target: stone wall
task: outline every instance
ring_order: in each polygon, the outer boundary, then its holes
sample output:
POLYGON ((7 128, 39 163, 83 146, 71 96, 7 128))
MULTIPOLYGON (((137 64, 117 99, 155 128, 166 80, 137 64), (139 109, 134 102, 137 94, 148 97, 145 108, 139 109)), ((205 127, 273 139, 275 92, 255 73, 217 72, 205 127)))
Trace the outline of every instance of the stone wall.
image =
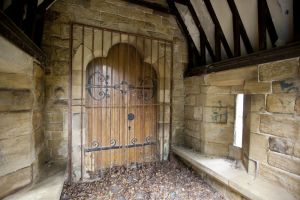
POLYGON ((47 64, 46 75, 46 135, 48 139, 47 144, 49 155, 54 162, 65 162, 67 157, 67 122, 68 102, 69 52, 69 39, 70 22, 75 22, 132 33, 156 37, 173 41, 174 45, 173 73, 172 124, 172 143, 182 143, 183 133, 184 91, 183 72, 187 62, 187 53, 185 40, 180 31, 175 20, 174 16, 167 15, 144 7, 131 4, 121 0, 58 0, 48 11, 46 17, 43 41, 43 47, 49 59, 47 64))
POLYGON ((300 158, 299 154, 300 124, 299 112, 300 86, 300 75, 299 58, 291 59, 268 63, 255 66, 209 74, 204 76, 185 78, 185 145, 206 154, 239 158, 244 158, 249 174, 260 176, 280 184, 296 195, 299 195, 300 187, 300 158), (233 142, 234 115, 235 97, 237 93, 249 94, 250 100, 249 110, 244 117, 249 124, 244 124, 249 127, 249 132, 244 134, 248 134, 250 137, 245 137, 247 141, 243 141, 243 148, 248 149, 242 153, 232 146, 233 142))
POLYGON ((0 114, 1 118, 0 123, 0 198, 7 195, 17 189, 33 182, 38 176, 39 170, 47 159, 44 142, 43 110, 44 100, 44 71, 40 64, 34 59, 23 51, 19 49, 2 37, 0 37, 0 114))

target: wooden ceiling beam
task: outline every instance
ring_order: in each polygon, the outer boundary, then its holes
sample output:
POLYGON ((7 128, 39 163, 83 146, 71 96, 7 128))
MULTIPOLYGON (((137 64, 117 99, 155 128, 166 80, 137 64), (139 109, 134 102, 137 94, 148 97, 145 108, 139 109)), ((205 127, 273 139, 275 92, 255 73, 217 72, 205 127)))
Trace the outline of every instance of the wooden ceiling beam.
POLYGON ((176 17, 178 23, 181 29, 187 40, 189 48, 189 64, 191 68, 192 66, 190 65, 194 65, 194 61, 196 61, 196 62, 201 60, 201 56, 189 32, 187 27, 184 22, 175 4, 175 1, 173 0, 167 0, 169 7, 176 17), (195 59, 194 57, 195 55, 195 59))
MULTIPOLYGON (((213 50, 208 40, 204 30, 202 26, 201 25, 200 21, 194 8, 190 0, 186 0, 186 4, 196 25, 200 34, 200 41, 203 45, 203 42, 208 51, 210 56, 215 63, 216 59, 216 58, 213 50), (202 37, 202 41, 201 39, 202 37)), ((204 51, 201 51, 205 59, 205 48, 204 51)))
POLYGON ((171 14, 174 15, 168 7, 164 7, 164 6, 158 3, 151 2, 144 0, 124 0, 124 1, 134 4, 146 7, 156 11, 162 12, 167 14, 171 14))
POLYGON ((280 60, 292 58, 300 56, 300 42, 295 42, 297 43, 292 43, 288 45, 267 50, 255 52, 251 54, 244 56, 236 57, 218 62, 205 66, 205 70, 204 71, 202 67, 197 67, 190 69, 186 72, 186 76, 194 76, 203 74, 203 71, 207 72, 205 73, 210 73, 217 72, 227 70, 240 68, 249 66, 254 65, 280 60))
POLYGON ((243 24, 234 0, 227 0, 227 1, 232 13, 233 22, 234 32, 234 56, 240 56, 241 54, 240 41, 240 37, 242 37, 247 53, 253 53, 253 48, 249 39, 247 33, 243 24))
POLYGON ((258 2, 258 21, 259 41, 259 48, 260 50, 264 50, 267 49, 267 36, 266 32, 268 31, 272 45, 273 47, 277 46, 275 44, 278 39, 278 36, 273 22, 272 19, 268 5, 266 0, 261 0, 259 1, 258 2))
MULTIPOLYGON (((227 54, 228 58, 232 58, 233 56, 232 52, 228 43, 225 36, 218 19, 211 3, 210 0, 204 0, 204 2, 209 13, 213 22, 214 22, 215 27, 216 39, 216 47, 218 44, 219 51, 221 51, 220 44, 219 44, 220 42, 221 41, 225 50, 226 54, 227 54)), ((216 53, 217 55, 217 50, 216 53)), ((218 55, 217 57, 219 57, 218 55)))
POLYGON ((293 9, 294 21, 293 19, 294 27, 294 41, 299 41, 300 39, 300 12, 299 13, 300 7, 300 1, 298 0, 294 0, 293 3, 293 9))

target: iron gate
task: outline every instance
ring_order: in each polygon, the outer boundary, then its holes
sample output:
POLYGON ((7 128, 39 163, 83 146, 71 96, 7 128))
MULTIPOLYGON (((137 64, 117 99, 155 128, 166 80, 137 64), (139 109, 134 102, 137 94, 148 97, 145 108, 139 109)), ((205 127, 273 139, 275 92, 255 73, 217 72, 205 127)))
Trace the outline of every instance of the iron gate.
POLYGON ((84 171, 93 173, 117 166, 128 166, 158 161, 164 159, 169 145, 170 122, 172 58, 172 43, 166 40, 112 30, 80 24, 72 24, 72 35, 72 93, 78 93, 78 98, 73 98, 77 94, 72 94, 72 107, 80 110, 81 165, 81 177, 84 171))

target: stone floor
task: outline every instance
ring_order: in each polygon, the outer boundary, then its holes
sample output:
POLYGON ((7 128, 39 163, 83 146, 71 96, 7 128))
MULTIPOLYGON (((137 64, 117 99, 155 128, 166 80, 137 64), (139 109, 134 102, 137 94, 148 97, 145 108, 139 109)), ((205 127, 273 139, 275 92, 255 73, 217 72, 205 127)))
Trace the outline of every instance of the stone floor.
POLYGON ((192 171, 178 161, 172 158, 170 162, 152 164, 148 164, 127 170, 124 168, 114 168, 107 172, 101 177, 99 177, 97 181, 89 182, 77 183, 69 186, 65 185, 62 195, 62 200, 83 200, 87 199, 96 200, 109 200, 113 199, 122 200, 162 199, 187 200, 191 199, 195 200, 199 199, 204 200, 208 199, 215 200, 224 199, 221 195, 214 190, 192 171))

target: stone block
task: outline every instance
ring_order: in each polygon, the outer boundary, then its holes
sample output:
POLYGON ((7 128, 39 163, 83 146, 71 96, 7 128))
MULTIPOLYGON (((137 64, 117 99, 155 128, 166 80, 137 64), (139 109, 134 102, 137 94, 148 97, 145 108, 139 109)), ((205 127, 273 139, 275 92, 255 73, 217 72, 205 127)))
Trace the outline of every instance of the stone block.
POLYGON ((213 86, 201 86, 201 93, 206 94, 230 94, 231 90, 231 87, 213 86))
POLYGON ((292 140, 295 140, 299 138, 299 131, 300 125, 299 120, 296 119, 288 115, 261 115, 260 118, 260 131, 264 133, 266 133, 280 137, 288 138, 292 140))
POLYGON ((8 91, 4 90, 6 91, 0 91, 0 111, 22 111, 29 110, 32 108, 33 104, 33 95, 30 90, 18 90, 8 91))
POLYGON ((282 93, 299 92, 300 90, 300 80, 298 79, 287 79, 289 80, 275 81, 272 84, 272 92, 275 93, 282 93))
POLYGON ((185 127, 191 130, 198 131, 202 130, 201 129, 201 122, 194 120, 185 120, 185 127))
POLYGON ((200 149, 201 145, 201 141, 198 139, 188 135, 185 135, 184 138, 184 145, 187 147, 197 151, 200 151, 201 147, 200 149))
POLYGON ((296 94, 292 93, 288 93, 290 94, 272 94, 267 96, 267 104, 266 102, 268 112, 281 113, 294 113, 295 104, 296 98, 296 94))
POLYGON ((233 140, 233 135, 234 129, 233 125, 222 124, 212 123, 203 123, 202 131, 202 135, 203 135, 201 139, 208 142, 214 142, 222 144, 232 144, 233 140))
POLYGON ((204 142, 201 142, 201 148, 202 152, 209 155, 222 156, 228 156, 229 154, 229 146, 227 144, 223 144, 211 142, 202 141, 204 142))
POLYGON ((300 96, 298 96, 295 103, 295 110, 296 114, 300 115, 300 96))
MULTIPOLYGON (((0 47, 1 45, 0 54, 0 72, 11 73, 29 74, 32 75, 33 58, 22 50, 9 41, 3 37, 1 35, 0 40, 0 47)), ((16 78, 15 81, 17 80, 16 78)))
POLYGON ((40 110, 34 110, 32 116, 32 125, 34 130, 39 129, 39 128, 43 127, 44 120, 42 111, 40 110))
POLYGON ((300 142, 296 142, 294 146, 294 156, 300 158, 300 142))
POLYGON ((266 95, 260 94, 256 95, 251 95, 251 112, 261 112, 265 111, 266 107, 265 96, 266 95))
POLYGON ((203 120, 204 122, 217 123, 227 123, 228 114, 227 109, 226 107, 204 107, 203 116, 203 120))
POLYGON ((267 153, 269 148, 268 147, 269 142, 268 141, 268 137, 264 135, 253 133, 251 133, 250 136, 250 142, 249 157, 250 159, 266 163, 267 161, 267 153))
POLYGON ((244 85, 235 85, 231 87, 231 94, 239 94, 244 93, 244 85))
POLYGON ((230 94, 210 94, 204 95, 206 94, 202 94, 197 96, 197 105, 201 105, 209 107, 227 107, 234 108, 235 104, 235 99, 234 95, 230 94))
POLYGON ((270 150, 276 152, 288 155, 293 155, 293 147, 294 143, 289 140, 283 139, 282 138, 270 137, 269 140, 269 146, 270 150))
POLYGON ((212 73, 205 76, 204 79, 206 85, 222 86, 226 86, 243 85, 245 80, 250 80, 256 78, 257 78, 257 66, 249 66, 249 67, 237 69, 222 71, 223 72, 212 73))
POLYGON ((284 188, 285 188, 295 195, 299 197, 300 185, 300 177, 280 169, 270 166, 271 165, 261 163, 259 166, 259 175, 264 178, 269 180, 270 181, 275 184, 279 184, 284 188))
POLYGON ((270 151, 268 154, 268 161, 269 165, 297 175, 299 176, 300 174, 300 159, 295 157, 282 154, 275 152, 270 151))
POLYGON ((250 131, 254 133, 259 133, 260 121, 260 115, 258 113, 252 112, 250 114, 250 131))
POLYGON ((21 168, 27 167, 28 166, 32 164, 34 157, 32 136, 30 135, 23 135, 15 138, 5 139, 4 139, 0 141, 0 167, 1 165, 0 172, 0 176, 13 172, 21 168))
POLYGON ((200 94, 201 90, 200 92, 200 86, 195 84, 196 85, 185 86, 185 94, 187 95, 196 94, 200 94))
POLYGON ((245 94, 266 94, 271 93, 271 82, 259 82, 256 80, 252 80, 248 81, 245 81, 244 88, 243 90, 245 94))
POLYGON ((196 105, 196 95, 189 95, 185 97, 185 105, 196 105))
POLYGON ((0 73, 0 88, 5 89, 20 89, 24 90, 27 89, 31 89, 33 84, 33 81, 31 76, 26 74, 22 74, 4 73, 0 73))
POLYGON ((32 126, 31 119, 32 121, 32 116, 31 112, 17 112, 13 113, 0 113, 0 141, 5 139, 12 138, 16 138, 23 135, 28 135, 32 133, 32 126))
POLYGON ((238 147, 232 146, 234 145, 229 145, 229 157, 236 160, 241 160, 242 156, 242 149, 238 147))
POLYGON ((201 121, 202 119, 202 107, 200 106, 195 107, 193 106, 185 106, 185 110, 184 111, 185 115, 185 119, 189 119, 201 121))
POLYGON ((297 58, 292 58, 294 59, 282 60, 280 61, 267 63, 259 65, 259 80, 262 81, 271 81, 282 80, 290 78, 297 77, 298 76, 299 64, 299 59, 297 58))
POLYGON ((63 123, 46 123, 45 130, 48 131, 63 131, 63 123))
POLYGON ((17 190, 18 189, 23 187, 31 183, 32 174, 32 170, 31 166, 20 169, 14 172, 1 177, 0 178, 0 197, 1 199, 17 190))
POLYGON ((187 128, 186 127, 184 131, 185 135, 188 135, 195 138, 200 139, 201 139, 201 133, 202 135, 201 131, 189 129, 187 128))

